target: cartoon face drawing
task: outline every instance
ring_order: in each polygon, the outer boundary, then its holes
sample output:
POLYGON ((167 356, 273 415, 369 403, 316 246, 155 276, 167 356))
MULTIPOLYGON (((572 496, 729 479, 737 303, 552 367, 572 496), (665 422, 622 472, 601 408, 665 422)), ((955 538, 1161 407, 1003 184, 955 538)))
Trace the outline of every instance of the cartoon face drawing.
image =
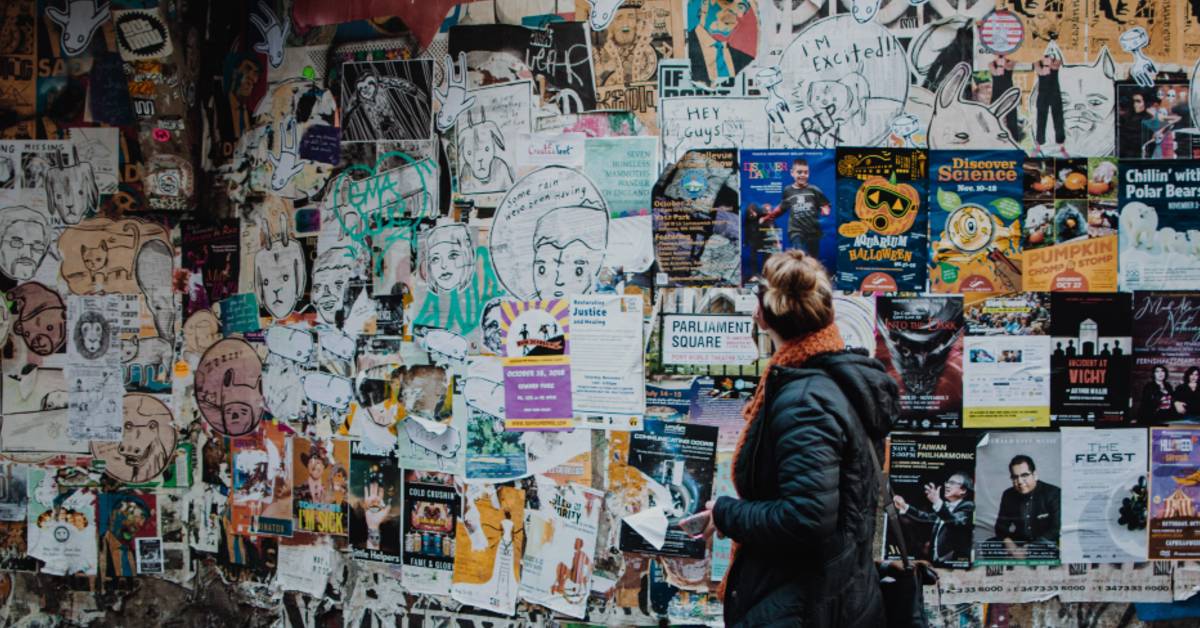
POLYGON ((261 305, 276 319, 282 319, 292 313, 303 295, 307 281, 303 249, 299 242, 291 237, 286 216, 280 216, 280 230, 273 237, 269 227, 264 229, 267 239, 267 245, 255 255, 255 271, 256 287, 261 305))
POLYGON ((504 350, 502 319, 503 313, 500 306, 503 302, 503 298, 497 298, 488 302, 484 307, 481 319, 481 325, 483 332, 483 344, 491 352, 498 355, 503 354, 504 350))
POLYGON ((101 313, 94 311, 85 311, 80 316, 73 331, 76 347, 81 356, 89 360, 95 360, 106 354, 111 341, 109 323, 101 313))
POLYGON ((23 281, 31 279, 35 274, 47 251, 50 234, 45 217, 30 208, 21 205, 0 209, 0 272, 13 279, 23 281))
POLYGON ((92 448, 93 454, 106 461, 105 472, 119 481, 133 483, 149 482, 163 472, 174 455, 177 436, 170 410, 163 402, 149 395, 136 393, 125 395, 123 402, 124 421, 121 442, 94 444, 92 448))
POLYGON ((85 214, 95 209, 99 201, 99 192, 91 164, 85 162, 63 168, 51 168, 46 174, 46 190, 49 209, 65 224, 78 224, 85 214))
POLYGON ((45 356, 58 351, 66 341, 66 314, 63 302, 59 295, 40 283, 30 282, 18 286, 9 292, 9 298, 14 301, 17 317, 13 330, 22 337, 29 349, 38 355, 45 356))
POLYGON ((324 323, 337 324, 337 315, 342 312, 345 304, 348 278, 352 276, 354 267, 350 249, 343 247, 336 247, 327 250, 319 256, 314 266, 312 282, 312 299, 318 314, 324 323))
POLYGON ((422 244, 423 257, 420 261, 420 276, 429 283, 431 290, 437 293, 444 293, 464 288, 469 282, 474 270, 474 251, 468 227, 463 224, 452 224, 436 227, 428 232, 422 244))
POLYGON ((239 436, 253 431, 261 419, 263 401, 260 389, 262 365, 252 347, 243 340, 228 338, 216 343, 206 351, 197 367, 194 388, 196 397, 202 416, 211 428, 225 436, 239 436))
POLYGON ((584 230, 578 235, 566 233, 561 229, 567 225, 562 221, 579 220, 580 225, 603 222, 604 218, 597 215, 599 210, 583 207, 559 209, 546 215, 539 221, 534 237, 533 285, 538 298, 560 298, 589 292, 600 267, 606 242, 597 237, 602 232, 596 229, 584 230))

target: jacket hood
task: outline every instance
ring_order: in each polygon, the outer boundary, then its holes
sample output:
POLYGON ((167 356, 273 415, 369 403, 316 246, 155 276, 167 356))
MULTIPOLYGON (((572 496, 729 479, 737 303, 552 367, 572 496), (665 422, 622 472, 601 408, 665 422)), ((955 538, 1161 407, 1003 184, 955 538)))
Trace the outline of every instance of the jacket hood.
POLYGON ((819 355, 809 360, 803 367, 822 370, 837 384, 849 401, 862 423, 868 435, 875 440, 885 437, 892 429, 900 411, 898 385, 887 373, 884 365, 861 349, 855 349, 819 355))

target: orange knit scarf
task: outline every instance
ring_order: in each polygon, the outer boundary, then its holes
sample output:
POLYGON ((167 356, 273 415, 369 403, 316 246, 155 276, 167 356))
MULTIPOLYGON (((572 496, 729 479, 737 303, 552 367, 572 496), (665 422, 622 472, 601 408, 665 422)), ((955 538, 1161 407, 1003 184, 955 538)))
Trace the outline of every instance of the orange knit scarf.
MULTIPOLYGON (((741 432, 731 465, 731 472, 734 476, 734 484, 736 488, 736 470, 738 458, 743 450, 751 426, 758 416, 765 401, 766 387, 768 376, 772 366, 790 367, 799 367, 816 355, 844 350, 845 345, 836 323, 831 324, 810 334, 793 339, 778 347, 763 371, 753 397, 748 401, 743 411, 746 424, 741 432)), ((729 571, 728 569, 719 587, 718 593, 723 601, 729 571)), ((732 547, 730 562, 731 567, 736 557, 738 545, 735 541, 732 547)))

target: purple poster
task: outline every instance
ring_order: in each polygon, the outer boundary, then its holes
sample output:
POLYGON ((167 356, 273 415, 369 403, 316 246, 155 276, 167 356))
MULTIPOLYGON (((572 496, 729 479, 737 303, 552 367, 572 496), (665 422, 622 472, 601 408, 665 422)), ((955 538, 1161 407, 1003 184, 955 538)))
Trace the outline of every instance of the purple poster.
POLYGON ((538 356, 505 360, 504 373, 506 430, 570 430, 574 426, 571 395, 571 379, 569 359, 565 356, 538 356))

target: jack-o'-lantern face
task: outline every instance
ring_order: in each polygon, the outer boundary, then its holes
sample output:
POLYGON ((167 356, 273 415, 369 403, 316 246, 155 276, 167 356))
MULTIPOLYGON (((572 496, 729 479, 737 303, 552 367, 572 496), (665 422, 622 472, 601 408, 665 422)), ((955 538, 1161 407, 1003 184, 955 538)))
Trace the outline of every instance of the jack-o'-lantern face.
POLYGON ((909 184, 899 183, 880 177, 871 177, 864 182, 857 192, 855 200, 855 210, 857 217, 865 223, 872 231, 884 235, 899 235, 909 231, 915 221, 919 205, 919 196, 915 188, 909 184))

